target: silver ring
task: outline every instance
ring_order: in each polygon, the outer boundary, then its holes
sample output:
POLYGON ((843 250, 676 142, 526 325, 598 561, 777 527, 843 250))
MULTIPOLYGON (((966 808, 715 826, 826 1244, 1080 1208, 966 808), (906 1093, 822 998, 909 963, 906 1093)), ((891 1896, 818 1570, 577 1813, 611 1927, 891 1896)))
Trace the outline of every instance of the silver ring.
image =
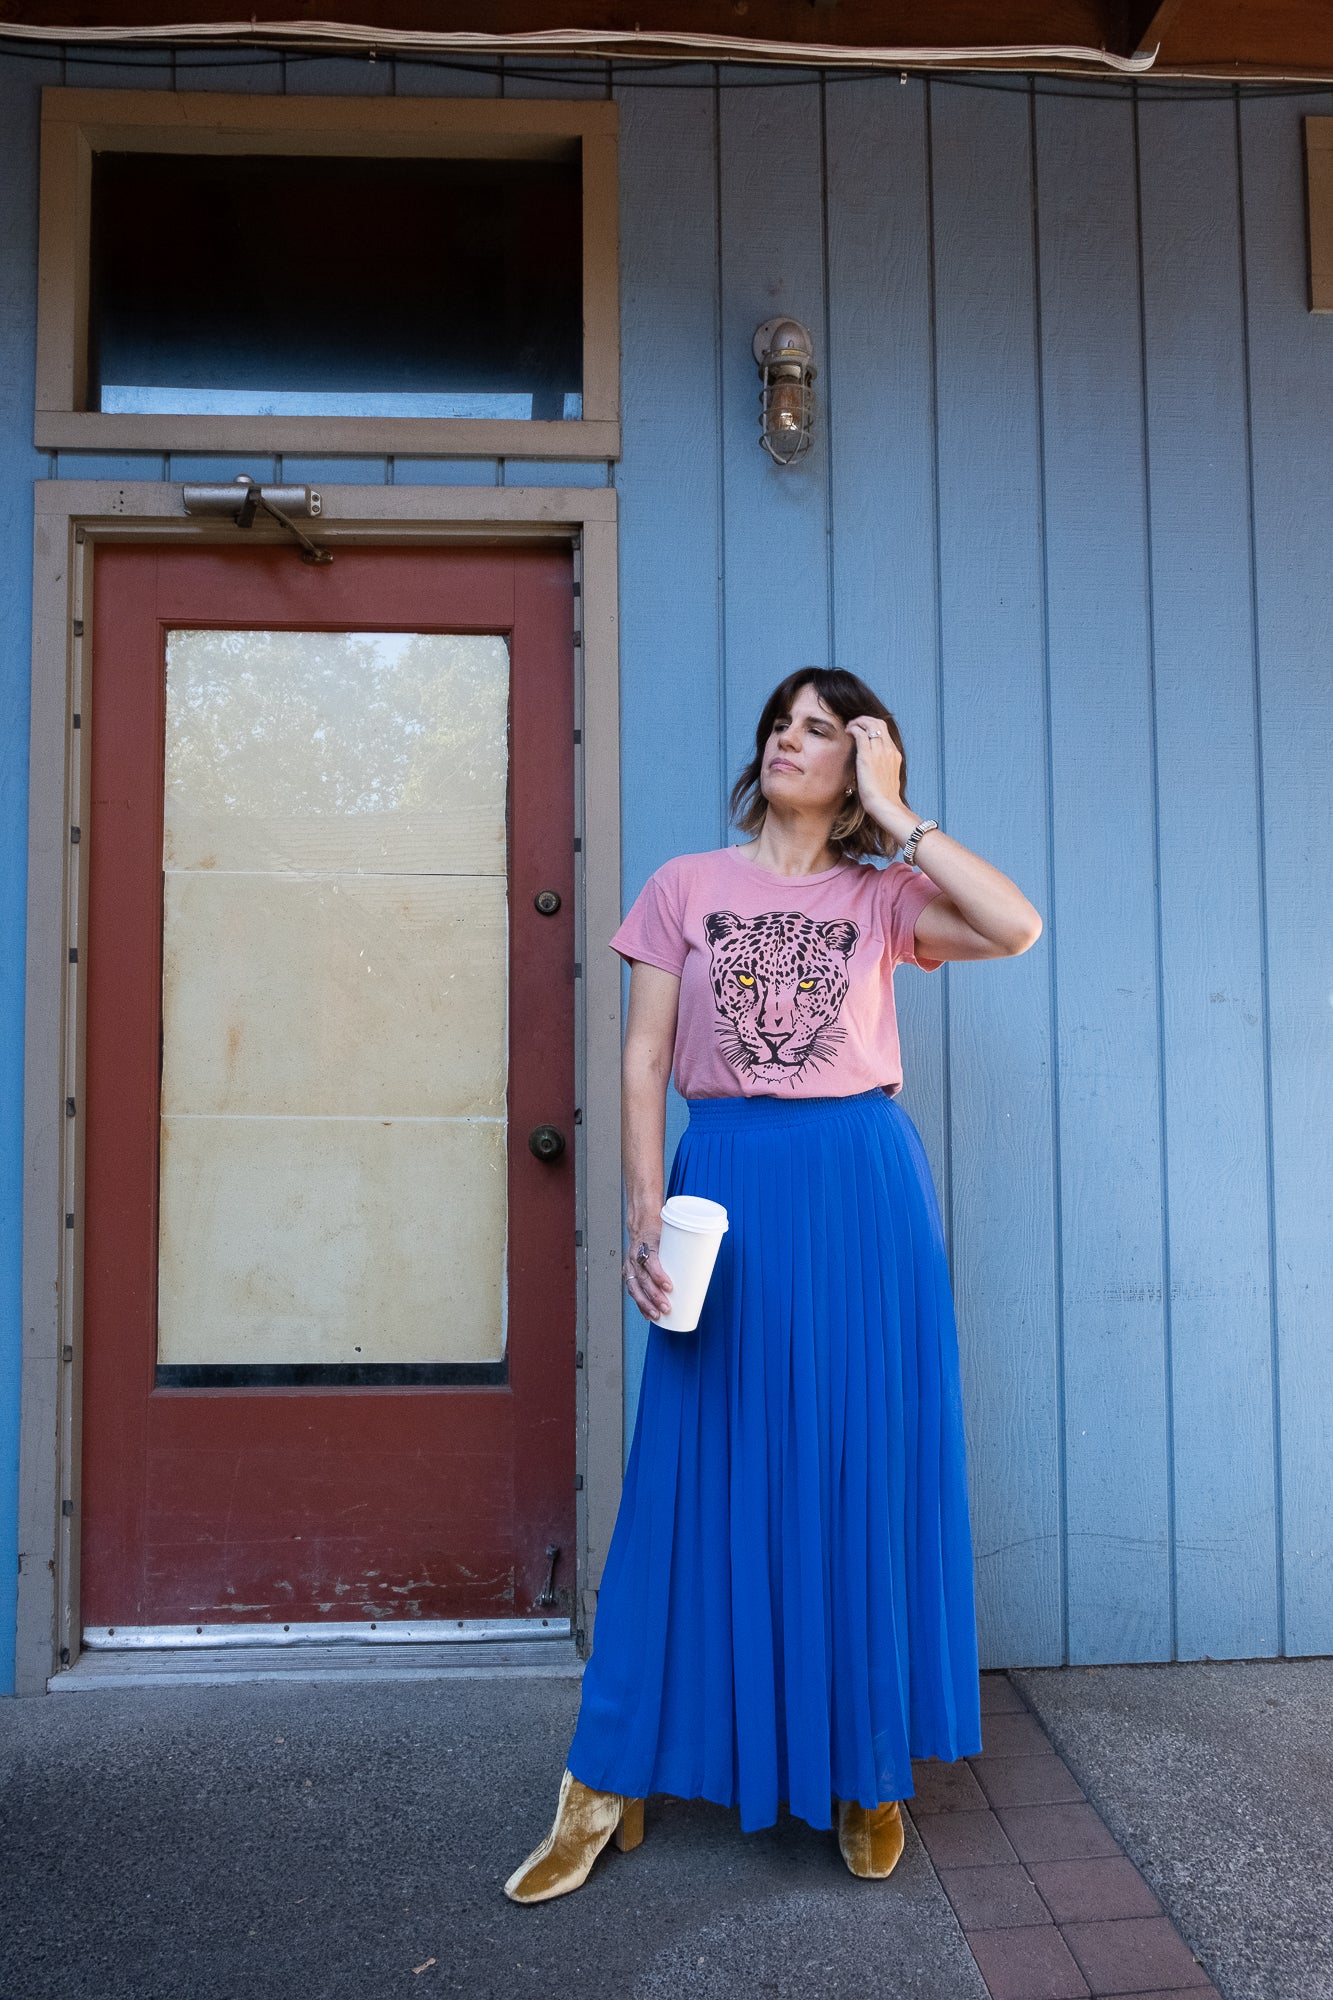
POLYGON ((641 1267, 645 1267, 650 1253, 648 1244, 641 1242, 637 1252, 635 1253, 637 1261, 641 1267))

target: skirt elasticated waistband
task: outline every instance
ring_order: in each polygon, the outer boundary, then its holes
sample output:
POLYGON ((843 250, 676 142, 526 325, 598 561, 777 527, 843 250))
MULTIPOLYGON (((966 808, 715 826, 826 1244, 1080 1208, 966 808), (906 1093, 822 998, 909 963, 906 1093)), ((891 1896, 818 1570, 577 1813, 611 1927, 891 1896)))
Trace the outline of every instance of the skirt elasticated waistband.
POLYGON ((879 1105, 893 1105, 894 1101, 878 1086, 865 1091, 841 1095, 788 1098, 764 1095, 733 1095, 686 1099, 691 1125, 704 1128, 739 1124, 767 1126, 792 1123, 804 1123, 879 1105))

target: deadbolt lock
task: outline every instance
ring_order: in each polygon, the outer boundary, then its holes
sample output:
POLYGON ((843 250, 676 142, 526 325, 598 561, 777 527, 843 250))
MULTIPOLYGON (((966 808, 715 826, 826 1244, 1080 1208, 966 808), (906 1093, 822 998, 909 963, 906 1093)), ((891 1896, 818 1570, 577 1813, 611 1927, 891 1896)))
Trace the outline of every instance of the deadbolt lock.
POLYGON ((554 915, 561 907, 561 899, 559 893, 553 890, 548 889, 537 893, 534 898, 534 906, 539 913, 545 916, 554 915))

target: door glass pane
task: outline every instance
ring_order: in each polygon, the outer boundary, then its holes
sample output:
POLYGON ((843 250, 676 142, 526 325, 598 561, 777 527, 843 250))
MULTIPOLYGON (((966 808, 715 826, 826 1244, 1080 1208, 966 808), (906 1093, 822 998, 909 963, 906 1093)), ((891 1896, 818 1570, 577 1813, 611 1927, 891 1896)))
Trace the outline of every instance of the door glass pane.
POLYGON ((505 1349, 507 993, 507 643, 499 636, 318 632, 172 630, 167 647, 158 1361, 164 1368, 351 1368, 498 1363, 505 1349))

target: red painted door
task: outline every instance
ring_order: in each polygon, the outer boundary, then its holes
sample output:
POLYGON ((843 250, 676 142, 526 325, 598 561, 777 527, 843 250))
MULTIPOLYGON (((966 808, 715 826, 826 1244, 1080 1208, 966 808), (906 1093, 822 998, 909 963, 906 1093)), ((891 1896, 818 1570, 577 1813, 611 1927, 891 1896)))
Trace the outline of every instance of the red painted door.
POLYGON ((557 1609, 572 1609, 574 1570, 573 594, 568 553, 544 548, 343 548, 317 568, 289 548, 183 550, 126 546, 96 553, 91 700, 87 1001, 81 1590, 84 1627, 531 1616, 557 1545, 557 1609), (545 1160, 528 1143, 536 1127, 554 1127, 566 1150, 545 1160))

